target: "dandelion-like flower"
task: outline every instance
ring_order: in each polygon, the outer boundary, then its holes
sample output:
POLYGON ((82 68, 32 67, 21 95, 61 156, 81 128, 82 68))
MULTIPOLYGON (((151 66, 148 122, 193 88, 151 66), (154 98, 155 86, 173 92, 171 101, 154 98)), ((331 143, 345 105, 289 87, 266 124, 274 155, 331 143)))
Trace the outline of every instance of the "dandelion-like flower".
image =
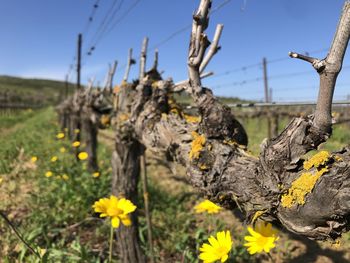
POLYGON ((221 262, 225 262, 228 258, 228 253, 231 251, 232 247, 232 241, 231 236, 229 231, 221 231, 216 234, 216 239, 213 235, 208 238, 209 244, 205 243, 201 246, 200 250, 201 252, 198 258, 204 261, 204 263, 211 263, 220 260, 221 262))
POLYGON ((277 235, 278 231, 272 228, 272 224, 263 222, 258 222, 254 228, 254 229, 250 227, 247 228, 250 235, 245 236, 245 240, 248 241, 243 245, 247 247, 247 249, 250 254, 261 253, 263 250, 267 253, 273 248, 275 247, 275 243, 279 238, 277 235))
POLYGON ((74 141, 72 144, 73 147, 79 147, 80 146, 80 142, 78 141, 74 141))
POLYGON ((59 159, 58 158, 57 156, 54 156, 51 158, 51 162, 55 162, 59 159))
POLYGON ((61 139, 65 137, 65 134, 61 132, 57 134, 56 137, 57 139, 61 139))
POLYGON ((31 158, 31 162, 34 163, 38 160, 37 156, 32 156, 31 158))
POLYGON ((100 176, 100 173, 99 172, 95 172, 91 175, 95 178, 96 178, 100 176))
POLYGON ((66 181, 69 180, 69 176, 67 174, 63 174, 62 177, 62 179, 66 181))
POLYGON ((50 177, 54 174, 50 171, 47 171, 45 174, 46 177, 50 177))
POLYGON ((74 129, 74 133, 76 134, 80 133, 80 129, 74 129))
POLYGON ((201 213, 206 212, 210 214, 213 214, 218 213, 221 208, 221 207, 208 200, 205 200, 194 207, 196 213, 201 213))
POLYGON ((111 217, 111 223, 113 228, 118 228, 120 224, 120 220, 125 226, 131 226, 131 221, 129 217, 130 213, 135 211, 136 207, 130 200, 123 198, 118 199, 116 196, 111 195, 110 198, 102 198, 95 202, 93 206, 95 212, 100 213, 100 217, 111 217))
POLYGON ((61 147, 60 150, 61 153, 65 153, 66 152, 66 148, 65 147, 61 147))
POLYGON ((88 153, 86 152, 81 152, 78 154, 78 158, 81 160, 86 160, 88 157, 88 153))

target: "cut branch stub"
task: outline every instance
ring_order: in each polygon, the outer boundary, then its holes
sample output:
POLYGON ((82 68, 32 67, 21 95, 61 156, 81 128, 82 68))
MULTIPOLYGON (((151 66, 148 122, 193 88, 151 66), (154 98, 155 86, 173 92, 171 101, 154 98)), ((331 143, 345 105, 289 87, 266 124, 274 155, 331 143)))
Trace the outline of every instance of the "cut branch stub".
POLYGON ((220 50, 219 44, 219 40, 221 36, 223 28, 223 26, 222 24, 218 24, 216 28, 215 34, 211 46, 210 44, 210 48, 208 52, 204 58, 200 66, 199 71, 201 73, 203 72, 213 56, 220 50))
POLYGON ((207 28, 209 20, 209 10, 211 6, 211 0, 201 0, 199 8, 195 15, 193 16, 193 20, 189 51, 188 62, 190 85, 192 89, 191 91, 197 92, 197 93, 201 91, 201 85, 199 68, 204 56, 206 50, 210 43, 203 31, 207 28))
POLYGON ((136 63, 136 62, 132 57, 132 53, 133 49, 131 47, 129 50, 128 56, 128 60, 126 70, 123 78, 123 82, 126 83, 128 79, 129 74, 131 66, 132 65, 136 63))
POLYGON ((149 38, 145 37, 142 44, 141 54, 140 63, 140 68, 139 81, 142 82, 145 75, 146 61, 147 51, 148 43, 148 39, 149 38))
POLYGON ((314 120, 314 125, 324 132, 331 133, 332 120, 331 115, 333 95, 337 77, 342 67, 343 60, 350 36, 350 2, 347 1, 344 5, 343 11, 328 55, 325 59, 321 60, 298 54, 290 51, 290 56, 293 58, 298 58, 311 63, 320 75, 320 85, 314 120))

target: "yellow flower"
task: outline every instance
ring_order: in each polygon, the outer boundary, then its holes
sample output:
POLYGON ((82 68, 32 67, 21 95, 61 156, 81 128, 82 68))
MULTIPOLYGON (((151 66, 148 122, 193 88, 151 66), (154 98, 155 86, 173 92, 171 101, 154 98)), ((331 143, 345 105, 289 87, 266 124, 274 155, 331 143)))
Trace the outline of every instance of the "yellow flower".
POLYGON ((39 159, 35 156, 32 156, 31 158, 31 162, 34 163, 39 159))
POLYGON ((88 153, 86 152, 81 152, 78 154, 78 158, 81 160, 86 160, 88 157, 88 153))
POLYGON ((107 217, 107 216, 111 218, 111 223, 113 228, 118 228, 120 224, 120 220, 125 226, 129 226, 131 225, 131 221, 128 214, 135 211, 136 210, 136 206, 129 200, 124 198, 119 199, 115 196, 111 195, 109 199, 107 198, 102 198, 94 203, 93 207, 95 212, 100 213, 100 217, 107 217))
POLYGON ((65 134, 61 132, 57 134, 56 137, 57 139, 61 139, 65 137, 65 134))
POLYGON ((210 214, 218 213, 221 208, 221 207, 208 200, 205 200, 194 207, 196 213, 201 213, 206 212, 210 214))
POLYGON ((95 172, 91 175, 95 178, 96 178, 100 176, 100 173, 99 172, 95 172))
POLYGON ((54 174, 50 171, 47 171, 45 174, 46 177, 50 177, 54 174))
POLYGON ((46 254, 47 250, 39 247, 39 253, 42 258, 45 254, 46 254))
POLYGON ((54 156, 51 158, 51 162, 55 162, 59 159, 58 158, 57 156, 54 156))
POLYGON ((211 263, 220 260, 221 262, 225 262, 228 258, 228 254, 230 251, 232 247, 232 243, 233 243, 231 239, 230 232, 228 231, 221 231, 216 234, 216 239, 213 235, 208 238, 209 244, 205 243, 201 246, 200 250, 201 252, 198 258, 204 261, 204 263, 211 263))
POLYGON ((100 213, 100 217, 106 217, 108 216, 107 211, 110 201, 110 199, 106 198, 102 198, 97 201, 96 201, 92 207, 93 207, 95 212, 98 213, 100 213))
POLYGON ((254 229, 250 227, 247 228, 249 232, 252 235, 248 235, 244 237, 247 242, 243 245, 247 247, 247 249, 250 254, 261 253, 263 250, 267 253, 273 248, 275 247, 275 243, 279 238, 277 235, 277 230, 273 229, 271 224, 269 223, 262 222, 258 222, 254 228, 254 229))
POLYGON ((65 147, 61 147, 60 150, 61 153, 65 153, 66 151, 65 147))
POLYGON ((78 129, 74 129, 74 133, 76 134, 80 133, 80 130, 78 129))
POLYGON ((80 142, 78 141, 74 141, 72 144, 73 147, 79 147, 80 146, 80 142))
POLYGON ((68 128, 64 128, 64 131, 67 132, 68 132, 68 128))
POLYGON ((66 181, 69 180, 69 176, 65 174, 63 174, 62 177, 62 179, 66 181))

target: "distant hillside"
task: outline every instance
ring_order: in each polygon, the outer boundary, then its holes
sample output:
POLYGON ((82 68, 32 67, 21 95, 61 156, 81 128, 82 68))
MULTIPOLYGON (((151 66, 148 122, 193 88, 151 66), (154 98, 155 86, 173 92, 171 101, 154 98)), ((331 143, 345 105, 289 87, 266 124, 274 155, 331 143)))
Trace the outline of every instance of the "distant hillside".
MULTIPOLYGON (((0 104, 15 103, 20 103, 34 105, 52 105, 58 103, 65 93, 65 83, 60 81, 47 80, 41 79, 28 79, 16 77, 6 76, 0 76, 0 104)), ((75 88, 71 83, 69 86, 70 92, 75 88)))
MULTIPOLYGON (((0 105, 7 105, 10 103, 20 104, 39 105, 43 106, 50 105, 54 105, 60 102, 64 98, 66 90, 64 82, 51 80, 39 79, 30 79, 8 76, 0 76, 0 105)), ((192 98, 186 93, 183 92, 175 95, 176 100, 181 104, 190 105, 192 102, 192 98)), ((219 97, 219 100, 225 103, 237 103, 248 102, 238 98, 224 97, 219 97)), ((70 94, 75 90, 75 85, 69 82, 68 91, 70 94)))

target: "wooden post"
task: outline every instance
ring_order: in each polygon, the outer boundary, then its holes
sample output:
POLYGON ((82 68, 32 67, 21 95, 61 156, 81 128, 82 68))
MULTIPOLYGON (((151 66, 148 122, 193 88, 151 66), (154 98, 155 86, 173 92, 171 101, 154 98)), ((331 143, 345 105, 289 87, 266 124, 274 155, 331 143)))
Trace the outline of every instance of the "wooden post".
MULTIPOLYGON (((71 127, 72 140, 75 141, 80 141, 81 139, 81 132, 80 134, 81 126, 81 108, 82 106, 80 101, 81 85, 80 81, 81 67, 81 61, 82 39, 82 34, 78 34, 77 51, 77 75, 76 92, 74 96, 72 110, 71 123, 71 127)), ((78 154, 78 148, 75 148, 75 153, 77 157, 78 154)))
MULTIPOLYGON (((268 85, 267 68, 267 61, 265 57, 263 59, 262 65, 263 63, 263 70, 264 88, 265 102, 268 103, 269 101, 269 95, 268 90, 269 92, 268 85)), ((271 139, 271 126, 270 111, 268 107, 267 112, 267 138, 270 139, 271 139)))
POLYGON ((66 74, 65 79, 65 99, 67 99, 68 95, 68 78, 69 78, 68 74, 66 74))
POLYGON ((81 56, 82 40, 82 35, 81 32, 78 36, 77 53, 77 89, 79 90, 81 87, 80 79, 81 69, 81 56))

